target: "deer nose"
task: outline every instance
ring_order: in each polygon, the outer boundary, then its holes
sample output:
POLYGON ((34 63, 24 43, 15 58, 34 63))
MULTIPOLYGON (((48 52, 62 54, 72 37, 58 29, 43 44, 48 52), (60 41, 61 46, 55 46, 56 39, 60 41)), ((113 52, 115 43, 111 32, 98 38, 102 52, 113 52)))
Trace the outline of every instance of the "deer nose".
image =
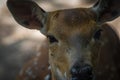
POLYGON ((78 65, 76 65, 71 68, 71 73, 72 77, 71 80, 93 80, 93 71, 91 70, 93 70, 91 66, 89 65, 82 66, 82 67, 78 65))

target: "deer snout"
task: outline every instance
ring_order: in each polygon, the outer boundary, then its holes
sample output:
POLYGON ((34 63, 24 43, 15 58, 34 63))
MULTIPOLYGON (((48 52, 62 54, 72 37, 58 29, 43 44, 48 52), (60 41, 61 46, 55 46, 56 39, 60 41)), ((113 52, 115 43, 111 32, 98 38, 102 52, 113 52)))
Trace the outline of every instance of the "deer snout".
POLYGON ((69 80, 93 80, 93 70, 91 66, 90 65, 86 65, 82 66, 78 64, 75 64, 71 69, 70 73, 71 71, 71 79, 69 80))

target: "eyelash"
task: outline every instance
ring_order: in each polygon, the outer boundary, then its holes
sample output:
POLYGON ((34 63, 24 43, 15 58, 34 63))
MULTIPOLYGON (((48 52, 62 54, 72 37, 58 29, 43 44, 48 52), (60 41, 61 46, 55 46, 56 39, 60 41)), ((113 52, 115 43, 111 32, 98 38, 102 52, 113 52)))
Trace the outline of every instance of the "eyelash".
POLYGON ((49 38, 50 43, 54 43, 59 41, 55 38, 55 37, 51 35, 47 35, 48 40, 49 38))
POLYGON ((99 29, 99 30, 95 32, 94 36, 93 36, 95 40, 99 40, 101 35, 102 29, 99 29))

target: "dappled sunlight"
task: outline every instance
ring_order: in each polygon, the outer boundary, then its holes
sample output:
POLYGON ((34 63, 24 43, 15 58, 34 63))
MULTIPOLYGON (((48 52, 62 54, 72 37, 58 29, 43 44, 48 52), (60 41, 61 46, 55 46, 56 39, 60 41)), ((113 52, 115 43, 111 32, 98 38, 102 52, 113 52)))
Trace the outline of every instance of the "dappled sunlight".
POLYGON ((45 11, 52 11, 64 9, 78 8, 82 7, 80 8, 87 8, 92 6, 98 1, 96 0, 67 0, 61 1, 63 0, 35 0, 38 5, 42 7, 45 11))
POLYGON ((39 42, 45 39, 45 35, 44 37, 39 31, 35 30, 31 30, 23 28, 20 28, 20 26, 17 28, 16 28, 12 34, 13 35, 10 35, 6 37, 2 38, 2 43, 5 45, 13 44, 15 42, 19 40, 21 40, 25 38, 27 38, 29 40, 37 40, 33 42, 39 42))

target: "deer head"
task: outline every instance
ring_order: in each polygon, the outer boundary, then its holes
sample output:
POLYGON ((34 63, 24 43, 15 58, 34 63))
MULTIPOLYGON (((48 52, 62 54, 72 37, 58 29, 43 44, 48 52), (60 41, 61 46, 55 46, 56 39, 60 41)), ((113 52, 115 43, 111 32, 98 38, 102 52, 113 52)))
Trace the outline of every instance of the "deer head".
MULTIPOLYGON (((35 3, 34 1, 30 0, 17 0, 19 1, 11 0, 7 0, 7 5, 14 17, 17 22, 25 27, 32 29, 37 29, 41 31, 47 38, 48 36, 49 44, 49 61, 51 66, 52 78, 54 80, 93 80, 94 76, 94 68, 96 65, 95 61, 98 59, 92 57, 95 55, 95 51, 97 52, 104 41, 101 40, 101 34, 102 30, 100 26, 102 23, 106 21, 111 19, 112 8, 105 13, 104 12, 109 6, 109 0, 99 0, 93 7, 89 8, 81 8, 69 9, 59 10, 51 12, 46 12, 35 3), (104 15, 111 15, 105 18, 104 15)), ((112 17, 117 17, 115 16, 119 13, 117 11, 114 16, 113 14, 112 17)))

